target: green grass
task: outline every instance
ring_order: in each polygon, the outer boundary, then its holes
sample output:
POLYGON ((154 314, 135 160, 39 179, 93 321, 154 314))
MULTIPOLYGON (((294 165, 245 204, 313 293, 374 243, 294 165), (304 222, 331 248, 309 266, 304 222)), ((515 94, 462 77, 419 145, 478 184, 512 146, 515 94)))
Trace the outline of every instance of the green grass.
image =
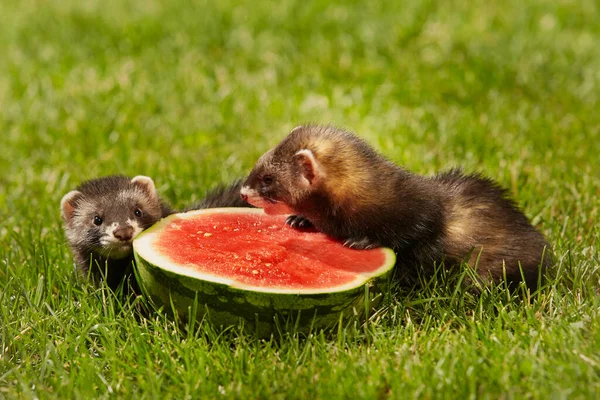
POLYGON ((332 4, 326 1, 291 2, 177 1, 6 1, 0 3, 0 283, 0 398, 88 398, 93 397, 174 398, 224 397, 243 398, 598 398, 600 394, 600 172, 600 9, 596 1, 379 1, 332 4), (508 187, 529 216, 550 240, 557 256, 556 276, 534 301, 519 301, 496 289, 478 296, 458 292, 441 280, 418 292, 399 293, 368 324, 302 337, 291 335, 262 341, 235 329, 220 335, 207 326, 191 331, 158 315, 140 319, 135 304, 121 306, 107 290, 97 290, 76 280, 57 211, 61 196, 83 180, 112 173, 145 174, 154 178, 161 193, 178 208, 200 199, 206 189, 248 173, 256 159, 299 122, 335 123, 358 133, 394 161, 424 175, 457 165, 486 173, 508 187))

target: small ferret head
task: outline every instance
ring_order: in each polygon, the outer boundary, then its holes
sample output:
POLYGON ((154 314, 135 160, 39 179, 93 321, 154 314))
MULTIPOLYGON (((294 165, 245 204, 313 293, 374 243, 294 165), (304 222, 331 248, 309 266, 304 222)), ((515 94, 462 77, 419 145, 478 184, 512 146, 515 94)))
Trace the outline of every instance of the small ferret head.
POLYGON ((64 224, 67 238, 72 246, 83 248, 100 254, 106 257, 116 259, 132 255, 132 242, 135 236, 161 218, 160 200, 154 184, 151 178, 144 176, 137 176, 132 179, 122 176, 110 176, 85 182, 75 190, 69 192, 61 199, 61 214, 64 224))
POLYGON ((300 126, 296 128, 281 142, 274 148, 265 153, 258 161, 243 185, 240 194, 242 199, 255 206, 264 209, 267 214, 291 214, 299 212, 303 204, 311 195, 317 191, 324 177, 324 172, 319 163, 314 152, 314 143, 308 139, 307 133, 312 128, 300 126))

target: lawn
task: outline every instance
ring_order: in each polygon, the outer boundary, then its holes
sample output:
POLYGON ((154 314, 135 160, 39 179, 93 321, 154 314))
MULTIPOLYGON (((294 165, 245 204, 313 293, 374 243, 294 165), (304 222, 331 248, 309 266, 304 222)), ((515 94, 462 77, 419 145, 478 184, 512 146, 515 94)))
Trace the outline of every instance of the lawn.
POLYGON ((600 9, 597 1, 355 1, 340 3, 283 0, 276 2, 99 0, 79 1, 7 0, 0 2, 0 310, 0 398, 334 398, 598 398, 600 394, 600 9), (76 279, 61 227, 58 206, 62 196, 85 179, 116 173, 153 176, 160 193, 179 209, 201 198, 207 189, 248 174, 257 158, 301 122, 333 123, 355 131, 392 160, 418 173, 429 174, 458 165, 487 175, 506 185, 536 226, 549 238, 557 258, 552 278, 535 299, 522 295, 515 297, 494 288, 479 295, 463 293, 439 277, 418 291, 398 291, 370 321, 326 332, 259 339, 234 329, 220 334, 207 325, 193 331, 158 314, 140 317, 137 304, 121 304, 109 290, 98 290, 76 279))

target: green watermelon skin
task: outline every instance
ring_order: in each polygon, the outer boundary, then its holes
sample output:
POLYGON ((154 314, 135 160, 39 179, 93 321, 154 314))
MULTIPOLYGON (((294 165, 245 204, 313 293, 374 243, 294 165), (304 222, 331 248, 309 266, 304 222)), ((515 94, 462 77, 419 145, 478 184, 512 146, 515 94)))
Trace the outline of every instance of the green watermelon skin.
MULTIPOLYGON (((168 312, 175 311, 179 319, 187 320, 192 310, 196 310, 195 318, 199 320, 208 319, 213 326, 224 328, 242 323, 247 331, 263 336, 267 336, 279 330, 293 329, 299 332, 332 328, 341 320, 352 318, 364 318, 368 312, 379 304, 389 289, 395 259, 395 255, 391 249, 381 248, 386 256, 385 268, 381 268, 381 274, 357 286, 345 290, 322 293, 285 293, 258 291, 233 287, 223 284, 175 273, 152 263, 135 251, 136 265, 140 286, 144 295, 152 300, 155 306, 168 312)), ((151 231, 158 230, 154 226, 151 231)))

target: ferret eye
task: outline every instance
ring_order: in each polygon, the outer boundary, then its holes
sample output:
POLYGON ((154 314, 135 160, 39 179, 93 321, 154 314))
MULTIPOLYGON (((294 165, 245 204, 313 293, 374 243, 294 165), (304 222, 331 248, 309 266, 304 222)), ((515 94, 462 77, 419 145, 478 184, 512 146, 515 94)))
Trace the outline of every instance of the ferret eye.
POLYGON ((93 221, 94 225, 98 226, 102 224, 103 223, 103 219, 99 216, 95 215, 93 221))
POLYGON ((269 175, 265 175, 262 179, 263 183, 267 185, 269 185, 273 183, 273 177, 269 175))
POLYGON ((142 217, 142 211, 138 208, 137 207, 134 211, 134 215, 139 218, 142 217))

